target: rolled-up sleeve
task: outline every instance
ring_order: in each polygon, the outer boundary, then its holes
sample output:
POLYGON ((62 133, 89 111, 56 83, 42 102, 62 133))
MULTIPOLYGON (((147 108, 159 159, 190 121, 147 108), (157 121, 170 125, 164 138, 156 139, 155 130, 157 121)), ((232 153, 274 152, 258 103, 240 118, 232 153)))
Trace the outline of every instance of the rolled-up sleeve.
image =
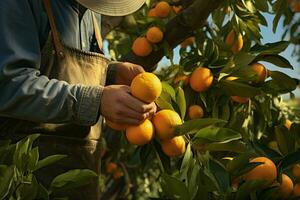
POLYGON ((66 82, 48 78, 40 74, 40 61, 41 57, 38 27, 32 11, 32 5, 29 4, 30 1, 11 0, 1 0, 0 3, 0 94, 0 116, 39 122, 56 123, 67 123, 71 122, 83 125, 93 125, 98 119, 103 87, 95 87, 80 85, 71 85, 66 82))

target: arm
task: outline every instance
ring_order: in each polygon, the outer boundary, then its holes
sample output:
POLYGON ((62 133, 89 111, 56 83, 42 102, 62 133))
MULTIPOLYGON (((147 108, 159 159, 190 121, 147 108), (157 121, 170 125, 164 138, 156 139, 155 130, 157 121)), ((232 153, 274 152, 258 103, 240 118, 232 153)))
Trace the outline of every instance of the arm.
POLYGON ((102 87, 91 87, 80 85, 71 85, 63 81, 59 81, 54 79, 50 80, 45 76, 41 76, 39 71, 40 55, 40 49, 38 29, 35 19, 32 12, 32 8, 28 1, 8 0, 2 0, 0 3, 0 25, 1 29, 0 34, 0 116, 23 119, 31 121, 57 123, 72 122, 83 125, 91 125, 96 123, 100 105, 100 101, 103 89, 102 87))

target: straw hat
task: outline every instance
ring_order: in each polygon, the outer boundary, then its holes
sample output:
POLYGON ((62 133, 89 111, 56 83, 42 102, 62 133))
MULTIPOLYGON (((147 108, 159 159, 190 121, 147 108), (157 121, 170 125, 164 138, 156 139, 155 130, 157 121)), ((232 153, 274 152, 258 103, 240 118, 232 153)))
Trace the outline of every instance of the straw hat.
POLYGON ((140 8, 142 7, 146 0, 77 0, 79 3, 93 11, 104 15, 113 16, 124 16, 132 13, 136 11, 140 8))

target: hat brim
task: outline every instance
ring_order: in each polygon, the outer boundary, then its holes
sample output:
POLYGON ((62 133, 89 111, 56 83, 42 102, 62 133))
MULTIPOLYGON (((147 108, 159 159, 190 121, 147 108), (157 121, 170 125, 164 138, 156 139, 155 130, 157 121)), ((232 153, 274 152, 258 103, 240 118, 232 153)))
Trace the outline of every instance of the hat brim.
POLYGON ((93 11, 104 15, 113 16, 123 16, 131 14, 138 10, 138 9, 142 7, 146 0, 76 0, 85 7, 93 11))

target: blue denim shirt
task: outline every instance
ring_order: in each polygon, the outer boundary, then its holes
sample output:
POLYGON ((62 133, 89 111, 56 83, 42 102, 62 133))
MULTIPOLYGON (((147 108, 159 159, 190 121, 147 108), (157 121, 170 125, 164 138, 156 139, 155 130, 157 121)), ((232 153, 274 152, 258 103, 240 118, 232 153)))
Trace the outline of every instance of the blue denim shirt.
MULTIPOLYGON (((54 79, 50 80, 48 77, 40 75, 41 50, 46 41, 50 30, 46 13, 44 9, 42 0, 1 0, 0 3, 0 107, 0 116, 39 122, 58 123, 65 123, 70 122, 85 125, 93 125, 98 119, 103 87, 90 87, 82 85, 72 85, 65 82, 54 79), (88 104, 90 105, 82 113, 82 108, 88 104)), ((93 29, 91 14, 91 10, 82 10, 74 0, 51 0, 54 15, 61 38, 66 45, 79 49, 90 51, 92 47, 93 29)), ((96 14, 100 25, 101 16, 96 14)))

